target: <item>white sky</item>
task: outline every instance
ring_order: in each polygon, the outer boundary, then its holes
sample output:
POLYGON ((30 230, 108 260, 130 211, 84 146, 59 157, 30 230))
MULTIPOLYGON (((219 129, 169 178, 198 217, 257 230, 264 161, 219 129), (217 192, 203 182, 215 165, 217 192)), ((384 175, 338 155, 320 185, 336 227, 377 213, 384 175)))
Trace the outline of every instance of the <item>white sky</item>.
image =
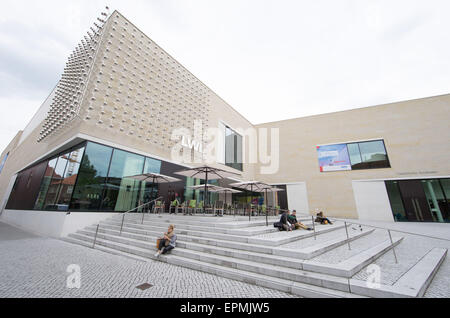
POLYGON ((208 86, 254 124, 450 93, 450 1, 446 0, 394 0, 322 0, 318 1, 282 0, 113 0, 106 1, 88 0, 39 0, 2 0, 2 12, 0 22, 0 153, 19 130, 23 129, 58 81, 70 53, 81 39, 106 5, 118 10, 208 86))

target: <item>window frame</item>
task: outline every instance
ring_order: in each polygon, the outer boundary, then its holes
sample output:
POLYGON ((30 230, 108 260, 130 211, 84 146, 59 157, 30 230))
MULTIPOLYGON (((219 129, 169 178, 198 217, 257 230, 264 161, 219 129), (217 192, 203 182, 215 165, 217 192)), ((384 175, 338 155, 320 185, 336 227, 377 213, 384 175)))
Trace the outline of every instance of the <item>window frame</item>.
POLYGON ((388 169, 392 168, 388 153, 386 146, 385 140, 383 139, 373 139, 375 140, 360 141, 344 143, 346 144, 351 166, 351 171, 369 170, 378 169, 388 169), (358 147, 360 157, 361 161, 360 164, 369 164, 369 166, 371 162, 364 161, 363 158, 360 145, 366 143, 370 143, 372 142, 382 142, 383 146, 386 156, 386 160, 387 166, 383 167, 376 167, 358 168, 354 168, 354 166, 351 160, 349 148, 349 145, 354 145, 355 143, 358 147))

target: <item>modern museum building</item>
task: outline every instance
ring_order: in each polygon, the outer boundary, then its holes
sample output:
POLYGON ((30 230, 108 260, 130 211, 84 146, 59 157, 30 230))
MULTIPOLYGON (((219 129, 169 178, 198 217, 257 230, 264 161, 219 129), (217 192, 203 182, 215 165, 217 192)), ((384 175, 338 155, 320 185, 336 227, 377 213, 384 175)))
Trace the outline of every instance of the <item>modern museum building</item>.
MULTIPOLYGON (((215 159, 207 164, 235 174, 234 178, 214 181, 216 185, 227 186, 235 182, 257 180, 285 190, 270 196, 269 205, 277 205, 284 209, 294 209, 303 214, 312 214, 319 210, 332 217, 399 222, 450 222, 450 200, 450 94, 257 125, 253 125, 116 10, 86 35, 70 56, 60 80, 27 126, 15 136, 0 156, 0 220, 43 234, 59 237, 118 213, 129 211, 159 194, 169 204, 175 198, 185 201, 202 199, 201 193, 190 187, 202 184, 200 179, 179 176, 176 172, 201 164, 206 157, 215 159), (179 178, 180 182, 155 185, 126 177, 145 173, 155 173, 179 178), (208 131, 215 131, 215 139, 209 139, 208 131)), ((246 203, 262 194, 245 192, 227 197, 226 201, 246 203)), ((276 107, 260 111, 276 111, 276 107)), ((215 194, 216 198, 224 199, 223 195, 215 194)))

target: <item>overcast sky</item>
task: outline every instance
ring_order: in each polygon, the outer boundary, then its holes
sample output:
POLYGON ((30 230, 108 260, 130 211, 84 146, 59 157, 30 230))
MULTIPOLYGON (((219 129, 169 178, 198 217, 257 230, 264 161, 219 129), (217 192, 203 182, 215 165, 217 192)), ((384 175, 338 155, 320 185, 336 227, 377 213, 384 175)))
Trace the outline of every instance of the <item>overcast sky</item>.
POLYGON ((113 10, 118 10, 208 86, 253 123, 260 123, 450 93, 450 1, 446 0, 391 0, 387 1, 367 0, 329 0, 325 1, 277 0, 113 0, 106 1, 88 0, 38 0, 1 0, 3 10, 0 20, 0 143, 0 153, 19 130, 24 128, 60 78, 68 56, 87 31, 106 4, 113 10))

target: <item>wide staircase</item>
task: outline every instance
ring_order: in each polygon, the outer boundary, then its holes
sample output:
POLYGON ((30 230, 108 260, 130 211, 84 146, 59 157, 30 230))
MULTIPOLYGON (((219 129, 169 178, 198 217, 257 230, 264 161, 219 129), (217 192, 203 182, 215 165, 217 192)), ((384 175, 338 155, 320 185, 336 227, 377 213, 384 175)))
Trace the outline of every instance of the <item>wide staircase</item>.
MULTIPOLYGON (((356 279, 355 275, 401 244, 403 237, 397 234, 391 238, 380 236, 373 228, 348 225, 343 222, 336 222, 332 225, 315 225, 315 231, 298 230, 291 232, 280 232, 272 226, 279 218, 270 218, 268 227, 264 217, 253 217, 250 222, 247 217, 229 217, 166 215, 145 215, 137 213, 118 217, 114 217, 69 235, 65 241, 140 260, 156 260, 156 239, 166 232, 169 224, 174 224, 177 237, 177 247, 168 254, 158 257, 159 261, 290 293, 303 297, 422 297, 446 256, 447 248, 432 248, 399 277, 394 284, 382 284, 374 285, 368 280, 356 279), (348 253, 340 251, 348 248, 348 253)), ((311 217, 300 218, 304 224, 313 227, 311 217)))

